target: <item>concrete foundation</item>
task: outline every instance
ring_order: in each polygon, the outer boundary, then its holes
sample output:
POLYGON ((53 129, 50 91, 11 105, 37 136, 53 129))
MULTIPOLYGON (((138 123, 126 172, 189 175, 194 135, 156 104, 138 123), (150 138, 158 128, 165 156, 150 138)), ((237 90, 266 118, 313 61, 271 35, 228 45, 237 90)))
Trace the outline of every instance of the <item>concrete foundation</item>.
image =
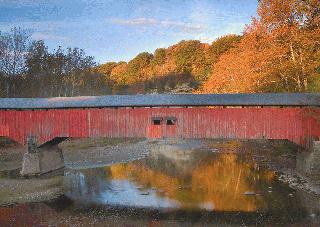
POLYGON ((313 144, 313 150, 310 152, 302 152, 298 153, 297 158, 296 167, 298 172, 304 175, 311 176, 319 176, 320 174, 320 141, 315 141, 313 144))
POLYGON ((36 141, 33 137, 28 140, 28 147, 27 151, 24 155, 23 160, 21 175, 26 176, 39 175, 53 171, 64 167, 64 163, 62 151, 57 145, 50 145, 39 148, 36 144, 36 141))

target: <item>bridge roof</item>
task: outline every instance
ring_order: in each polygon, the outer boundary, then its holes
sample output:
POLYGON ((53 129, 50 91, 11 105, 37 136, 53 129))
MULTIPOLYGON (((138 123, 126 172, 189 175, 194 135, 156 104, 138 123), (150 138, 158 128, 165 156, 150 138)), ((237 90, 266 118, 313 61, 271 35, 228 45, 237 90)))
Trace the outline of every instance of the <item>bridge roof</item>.
POLYGON ((4 98, 0 99, 0 109, 47 109, 70 108, 84 108, 107 107, 150 107, 173 106, 320 106, 320 93, 263 93, 257 93, 255 94, 167 94, 145 95, 120 95, 98 96, 61 97, 57 98, 4 98))

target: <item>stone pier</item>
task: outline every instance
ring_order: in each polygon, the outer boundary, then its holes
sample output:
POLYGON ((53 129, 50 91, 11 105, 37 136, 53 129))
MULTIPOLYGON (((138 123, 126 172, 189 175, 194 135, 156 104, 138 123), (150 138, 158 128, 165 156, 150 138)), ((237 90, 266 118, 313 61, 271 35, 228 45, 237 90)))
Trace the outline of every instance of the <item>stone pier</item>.
POLYGON ((38 146, 37 141, 35 137, 29 137, 27 143, 27 151, 23 157, 23 161, 21 173, 22 176, 28 176, 39 175, 53 171, 64 167, 64 163, 62 151, 57 144, 51 145, 50 144, 40 147, 38 146))

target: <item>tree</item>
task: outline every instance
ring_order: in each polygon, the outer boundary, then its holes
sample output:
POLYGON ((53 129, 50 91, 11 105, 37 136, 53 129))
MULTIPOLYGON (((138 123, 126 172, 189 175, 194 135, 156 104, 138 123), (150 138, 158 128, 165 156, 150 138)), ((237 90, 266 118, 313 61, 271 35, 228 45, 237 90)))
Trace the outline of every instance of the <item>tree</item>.
POLYGON ((130 84, 147 80, 149 75, 149 70, 148 68, 150 64, 152 59, 153 59, 153 55, 149 53, 145 52, 143 52, 139 54, 134 58, 128 62, 127 74, 128 76, 128 83, 130 84))
POLYGON ((249 26, 245 29, 243 38, 238 47, 230 52, 223 55, 214 67, 212 74, 208 82, 204 86, 203 92, 302 92, 314 89, 320 76, 318 71, 320 50, 319 39, 320 39, 319 20, 320 15, 319 13, 320 2, 311 0, 302 1, 298 0, 290 0, 286 1, 274 0, 260 0, 258 10, 259 18, 254 18, 249 26))
POLYGON ((256 92, 259 82, 260 81, 256 79, 259 77, 259 70, 255 67, 256 61, 255 57, 259 51, 258 47, 255 42, 255 40, 250 40, 250 42, 242 41, 238 47, 231 49, 220 57, 218 62, 215 64, 213 66, 212 74, 208 81, 204 84, 202 92, 207 93, 233 93, 252 92, 256 92))
POLYGON ((161 65, 165 64, 166 58, 166 50, 163 48, 159 48, 155 50, 153 59, 152 60, 152 64, 157 65, 161 65))
POLYGON ((0 69, 5 75, 10 76, 15 76, 20 74, 24 72, 26 68, 25 67, 26 52, 28 47, 29 37, 26 31, 19 28, 13 28, 10 33, 6 33, 0 34, 0 69))
POLYGON ((41 39, 40 41, 33 41, 28 49, 25 62, 27 70, 26 71, 26 76, 27 74, 26 80, 31 81, 29 82, 27 87, 22 90, 27 90, 29 94, 35 97, 38 96, 38 95, 44 97, 48 96, 48 95, 44 89, 43 90, 39 95, 39 90, 38 86, 42 88, 46 87, 47 86, 49 81, 46 80, 46 76, 50 73, 48 65, 48 61, 49 55, 48 48, 41 39))
POLYGON ((119 62, 112 70, 110 76, 111 80, 114 81, 115 84, 120 85, 122 86, 127 84, 127 82, 128 78, 126 72, 127 74, 127 67, 128 67, 126 62, 119 62))
POLYGON ((41 97, 64 96, 90 95, 101 94, 111 94, 110 84, 106 83, 106 79, 103 74, 96 70, 96 64, 93 57, 86 55, 83 49, 75 48, 69 48, 65 49, 59 47, 51 52, 42 40, 36 40, 30 41, 29 37, 26 31, 18 28, 14 28, 8 33, 0 33, 0 93, 1 97, 41 97))
POLYGON ((165 73, 165 64, 167 59, 166 54, 166 49, 162 48, 159 48, 155 50, 153 58, 150 64, 151 72, 151 76, 163 76, 165 73))
POLYGON ((26 31, 22 29, 18 28, 13 28, 10 33, 0 33, 0 71, 3 76, 7 78, 5 83, 6 85, 5 92, 7 97, 9 97, 10 91, 14 85, 12 82, 13 78, 12 77, 22 74, 26 70, 25 65, 26 53, 29 41, 29 37, 26 31))
POLYGON ((242 37, 238 35, 231 34, 229 35, 223 36, 219 38, 212 42, 212 44, 209 48, 209 58, 211 63, 214 64, 218 61, 220 56, 221 56, 231 49, 237 47, 240 42, 242 37))
POLYGON ((89 56, 86 56, 84 50, 77 48, 68 48, 65 57, 65 72, 66 76, 65 77, 65 84, 69 85, 70 86, 65 86, 65 94, 68 95, 66 94, 73 96, 77 94, 78 95, 79 95, 81 86, 85 85, 85 82, 83 78, 86 73, 89 73, 92 68, 96 66, 95 62, 93 61, 93 57, 89 56))
POLYGON ((269 41, 268 47, 273 48, 278 51, 274 54, 278 57, 269 63, 272 64, 270 75, 277 77, 278 81, 285 85, 285 91, 295 91, 300 92, 308 90, 310 82, 314 79, 317 65, 317 56, 319 56, 320 47, 318 41, 320 37, 319 15, 320 1, 308 0, 304 1, 294 0, 283 1, 275 0, 264 0, 260 2, 258 10, 260 17, 260 21, 261 26, 256 29, 263 29, 266 34, 264 39, 269 41))
POLYGON ((192 67, 193 63, 196 58, 196 54, 200 48, 201 43, 197 40, 193 40, 189 41, 182 41, 177 45, 173 54, 176 65, 176 72, 179 73, 191 73, 192 71, 192 67))
POLYGON ((197 40, 191 40, 189 41, 182 41, 176 45, 173 49, 172 54, 175 64, 175 72, 178 73, 194 74, 196 80, 200 83, 207 79, 207 77, 210 71, 210 64, 208 64, 208 60, 206 57, 207 45, 201 43, 197 40))
POLYGON ((60 47, 52 53, 48 53, 48 48, 43 41, 34 41, 28 50, 26 65, 28 69, 26 75, 26 77, 30 82, 28 86, 31 90, 29 93, 34 96, 48 97, 55 96, 74 96, 84 94, 91 94, 101 93, 105 87, 108 94, 108 86, 104 83, 102 74, 94 70, 96 64, 91 56, 87 56, 83 50, 78 48, 68 48, 64 50, 60 47), (97 82, 93 81, 94 78, 97 82), (98 81, 101 85, 97 83, 98 81))
POLYGON ((28 51, 26 59, 26 66, 28 74, 39 75, 45 75, 47 71, 47 63, 49 54, 47 45, 46 47, 44 43, 41 39, 40 41, 33 41, 31 45, 28 49, 28 51))

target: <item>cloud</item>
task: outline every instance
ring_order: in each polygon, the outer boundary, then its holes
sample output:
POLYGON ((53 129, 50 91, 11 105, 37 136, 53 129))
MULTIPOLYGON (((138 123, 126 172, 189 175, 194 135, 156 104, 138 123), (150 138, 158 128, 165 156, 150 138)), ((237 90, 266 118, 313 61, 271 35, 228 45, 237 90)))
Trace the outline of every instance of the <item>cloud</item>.
POLYGON ((154 18, 134 18, 132 19, 113 19, 112 18, 111 23, 120 25, 135 26, 146 27, 150 26, 154 27, 171 28, 182 30, 182 31, 187 32, 201 31, 206 29, 207 27, 202 24, 185 23, 185 22, 178 21, 164 20, 158 20, 154 18))
POLYGON ((196 38, 194 39, 198 40, 203 43, 212 43, 216 38, 215 36, 211 36, 209 37, 208 35, 200 34, 194 37, 196 38))
POLYGON ((155 25, 157 25, 159 23, 156 19, 152 18, 135 18, 133 19, 127 19, 129 20, 121 19, 112 19, 112 23, 122 25, 142 26, 155 25))
POLYGON ((197 24, 187 23, 174 21, 164 20, 166 21, 161 21, 160 24, 165 27, 175 27, 180 29, 184 31, 201 31, 206 29, 207 27, 201 24, 197 24))
POLYGON ((31 37, 32 39, 37 40, 48 40, 61 41, 68 42, 71 40, 68 37, 62 36, 46 33, 38 32, 36 32, 31 35, 31 37))
POLYGON ((26 30, 31 36, 32 39, 37 40, 44 40, 59 41, 68 42, 70 41, 69 37, 52 34, 55 33, 61 29, 66 26, 66 23, 61 21, 21 21, 19 22, 0 22, 0 31, 4 32, 8 32, 14 27, 19 27, 26 30))

